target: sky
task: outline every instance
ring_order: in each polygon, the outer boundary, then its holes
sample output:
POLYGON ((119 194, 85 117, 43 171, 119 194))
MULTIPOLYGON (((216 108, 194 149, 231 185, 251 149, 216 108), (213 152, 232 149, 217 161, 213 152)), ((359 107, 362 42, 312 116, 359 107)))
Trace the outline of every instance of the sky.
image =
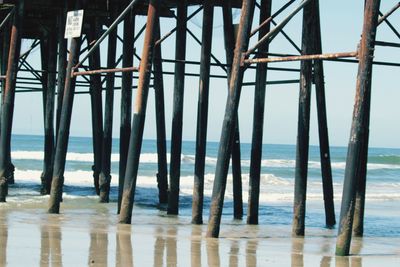
MULTIPOLYGON (((373 70, 370 133, 370 146, 379 147, 400 147, 400 125, 397 120, 400 116, 400 91, 398 87, 400 80, 399 70, 395 67, 374 66, 373 70)), ((357 64, 332 62, 324 61, 328 126, 330 142, 332 146, 347 146, 350 132, 356 84, 357 64)), ((363 14, 363 0, 354 1, 336 0, 325 0, 320 2, 323 53, 355 51, 361 37, 363 14)), ((274 144, 296 144, 299 88, 299 84, 267 85, 263 143, 274 144)), ((16 94, 13 130, 13 134, 43 134, 42 93, 16 94)), ((218 142, 220 138, 227 94, 227 81, 223 79, 212 79, 210 84, 208 140, 218 142)), ((185 80, 185 89, 183 131, 183 140, 195 140, 196 134, 197 103, 199 82, 198 78, 188 77, 185 80)), ((70 132, 72 136, 91 136, 90 98, 88 94, 75 96, 70 132)), ((248 86, 243 88, 239 108, 239 122, 242 142, 251 143, 254 93, 254 87, 248 86)), ((225 62, 221 8, 216 6, 213 33, 213 53, 221 62, 225 62)), ((173 96, 173 76, 164 76, 164 82, 166 115, 167 139, 171 139, 172 106, 173 96)), ((148 100, 144 139, 156 139, 154 96, 151 88, 148 100)), ((302 23, 302 12, 299 12, 283 30, 300 46, 302 23)), ((380 61, 400 62, 400 54, 398 48, 376 47, 375 60, 380 61)), ((270 52, 296 54, 295 50, 280 33, 270 45, 270 52)), ((310 144, 318 145, 318 130, 314 88, 313 87, 310 128, 310 144)), ((120 91, 115 91, 113 138, 119 137, 120 105, 120 91)), ((200 46, 188 35, 187 40, 187 60, 200 60, 200 46)), ((378 29, 377 40, 392 42, 398 42, 397 37, 383 22, 378 29)), ((267 80, 298 79, 299 73, 268 71, 267 80)), ((174 59, 175 34, 163 43, 163 58, 174 59)), ((201 39, 202 12, 188 22, 188 27, 201 39)), ((171 30, 175 25, 174 19, 162 19, 161 35, 171 30)), ((384 14, 395 5, 398 1, 386 0, 381 2, 381 10, 384 14)), ((41 68, 39 62, 40 50, 36 49, 29 62, 37 69, 41 68)), ((297 1, 274 20, 278 23, 301 2, 297 1)), ((299 68, 300 62, 293 63, 273 63, 269 66, 299 68)), ((389 18, 393 25, 400 25, 400 10, 389 18)), ((244 78, 245 82, 253 82, 255 78, 255 71, 247 71, 244 78)), ((137 17, 136 22, 136 32, 144 25, 146 17, 137 17)), ((288 1, 274 0, 272 10, 275 11, 288 1)), ((102 65, 106 62, 106 45, 101 45, 102 65)), ((135 46, 139 55, 141 54, 143 38, 139 38, 135 46)), ((200 72, 198 66, 187 66, 186 71, 196 73, 200 72)), ((23 40, 22 52, 31 45, 31 40, 23 40)), ((174 71, 173 64, 163 63, 164 70, 174 71)), ((220 68, 211 68, 211 74, 225 74, 220 68)), ((253 28, 258 24, 258 11, 255 12, 253 28)), ((239 21, 240 11, 234 11, 235 22, 239 21)), ((194 11, 196 7, 189 7, 189 14, 194 11)), ((134 65, 138 67, 139 61, 135 59, 134 65)), ((117 54, 122 52, 119 44, 117 54)), ((252 45, 257 38, 251 38, 252 45)), ((137 93, 133 90, 133 100, 137 93)), ((121 26, 119 32, 122 37, 121 26)))

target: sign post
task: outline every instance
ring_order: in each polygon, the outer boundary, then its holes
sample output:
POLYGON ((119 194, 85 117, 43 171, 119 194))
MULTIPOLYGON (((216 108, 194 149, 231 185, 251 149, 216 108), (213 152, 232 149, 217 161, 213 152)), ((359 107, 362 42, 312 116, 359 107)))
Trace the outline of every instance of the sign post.
POLYGON ((82 26, 84 10, 76 10, 72 11, 69 11, 67 14, 65 32, 64 39, 80 37, 81 35, 82 26))

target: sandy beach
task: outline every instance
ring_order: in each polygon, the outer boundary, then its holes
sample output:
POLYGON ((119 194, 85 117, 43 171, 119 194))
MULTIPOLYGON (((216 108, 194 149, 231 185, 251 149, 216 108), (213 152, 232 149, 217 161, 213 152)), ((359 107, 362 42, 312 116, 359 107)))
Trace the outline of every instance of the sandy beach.
POLYGON ((351 257, 334 257, 336 229, 306 228, 306 238, 291 238, 289 225, 269 225, 249 226, 241 221, 234 221, 229 218, 224 218, 220 239, 205 239, 206 225, 197 226, 191 225, 187 217, 175 217, 167 216, 164 211, 135 209, 132 225, 118 225, 115 213, 115 204, 98 204, 94 198, 79 208, 72 208, 65 202, 61 215, 51 215, 46 213, 46 201, 34 207, 6 203, 0 205, 0 266, 178 266, 385 266, 400 266, 400 237, 367 237, 353 240, 351 257))

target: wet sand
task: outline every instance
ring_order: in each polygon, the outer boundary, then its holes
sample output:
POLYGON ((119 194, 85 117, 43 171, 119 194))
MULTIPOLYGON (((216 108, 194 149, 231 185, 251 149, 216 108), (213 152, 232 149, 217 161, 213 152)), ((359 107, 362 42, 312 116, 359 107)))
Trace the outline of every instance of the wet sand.
POLYGON ((306 238, 291 238, 289 225, 270 225, 248 226, 243 222, 234 221, 224 218, 220 239, 205 239, 206 225, 198 226, 191 225, 188 217, 171 217, 160 211, 151 211, 135 207, 132 225, 118 225, 115 213, 115 203, 106 205, 93 204, 79 208, 64 208, 61 215, 50 215, 46 213, 45 205, 38 207, 11 207, 6 204, 0 204, 0 266, 145 266, 320 266, 400 266, 400 237, 368 237, 353 240, 352 249, 353 257, 334 257, 336 229, 306 228, 306 238))

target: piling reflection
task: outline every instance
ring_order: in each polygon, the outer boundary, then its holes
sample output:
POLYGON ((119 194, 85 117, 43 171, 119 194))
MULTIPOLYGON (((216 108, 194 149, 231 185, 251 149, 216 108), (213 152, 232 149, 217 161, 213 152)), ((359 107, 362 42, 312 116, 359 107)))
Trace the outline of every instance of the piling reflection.
POLYGON ((201 237, 202 231, 201 226, 195 225, 192 226, 191 253, 191 266, 194 267, 200 267, 202 266, 201 253, 201 246, 202 242, 201 237))
POLYGON ((0 267, 5 267, 7 262, 7 251, 8 233, 8 225, 7 221, 8 219, 4 211, 0 211, 0 257, 0 267))
POLYGON ((220 262, 219 247, 219 243, 218 239, 214 238, 210 238, 206 239, 207 261, 208 265, 209 266, 221 266, 220 262))
POLYGON ((163 265, 164 253, 166 245, 166 241, 163 235, 164 235, 164 231, 163 228, 159 227, 157 227, 155 231, 155 238, 156 236, 154 247, 154 267, 162 267, 163 265))
POLYGON ((229 266, 234 267, 238 267, 238 262, 239 248, 239 244, 238 240, 232 240, 230 247, 229 260, 229 266))
POLYGON ((256 240, 251 240, 251 239, 247 241, 246 248, 246 266, 250 267, 253 266, 257 266, 257 257, 258 241, 256 240))
POLYGON ((177 258, 177 238, 176 240, 177 234, 177 229, 175 226, 171 226, 167 228, 166 248, 166 256, 167 266, 172 267, 176 267, 178 263, 177 258))
POLYGON ((107 266, 108 260, 108 235, 107 228, 104 229, 103 227, 108 227, 105 225, 101 226, 93 224, 91 228, 89 252, 88 265, 105 266, 107 266))
POLYGON ((116 267, 133 267, 133 253, 131 237, 131 226, 129 225, 118 225, 117 233, 116 238, 116 267))
POLYGON ((304 255, 303 257, 304 251, 304 238, 292 238, 291 266, 293 267, 296 266, 304 266, 304 255))
POLYGON ((63 266, 62 257, 62 246, 61 248, 62 234, 60 224, 60 218, 57 216, 48 215, 50 216, 46 218, 46 223, 42 223, 41 230, 41 242, 40 257, 40 261, 39 265, 42 267, 52 266, 59 267, 63 266))

